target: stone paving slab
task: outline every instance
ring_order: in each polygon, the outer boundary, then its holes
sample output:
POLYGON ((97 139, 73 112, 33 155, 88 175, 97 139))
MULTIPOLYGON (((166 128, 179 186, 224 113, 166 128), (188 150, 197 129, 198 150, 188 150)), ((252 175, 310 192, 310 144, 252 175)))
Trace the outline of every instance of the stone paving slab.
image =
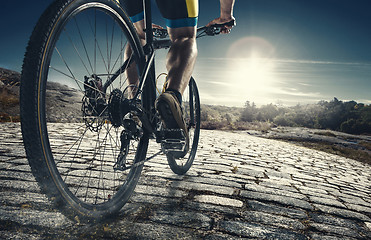
POLYGON ((199 149, 193 166, 186 176, 178 176, 172 173, 164 156, 157 157, 145 164, 140 180, 133 196, 116 217, 99 224, 85 224, 73 222, 54 209, 46 197, 42 194, 30 171, 22 143, 19 124, 9 123, 0 123, 0 239, 207 239, 211 240, 228 239, 318 239, 322 240, 345 239, 371 239, 371 167, 360 162, 278 141, 255 137, 243 132, 201 131, 199 149))

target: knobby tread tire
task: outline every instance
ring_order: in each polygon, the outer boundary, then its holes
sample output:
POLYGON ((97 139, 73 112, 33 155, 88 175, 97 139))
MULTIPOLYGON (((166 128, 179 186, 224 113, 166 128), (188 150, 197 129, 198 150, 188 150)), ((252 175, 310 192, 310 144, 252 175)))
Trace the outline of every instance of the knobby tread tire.
MULTIPOLYGON (((44 127, 45 123, 45 111, 37 109, 45 102, 45 83, 39 83, 44 54, 48 45, 48 40, 58 20, 65 12, 67 8, 76 8, 81 3, 94 0, 58 0, 50 5, 41 16, 31 35, 26 51, 23 64, 22 71, 20 93, 20 104, 21 128, 27 157, 33 174, 41 189, 59 210, 60 210, 68 217, 76 221, 98 221, 104 218, 112 215, 119 211, 129 198, 134 189, 139 177, 143 166, 138 167, 132 179, 132 183, 128 189, 128 195, 116 206, 110 206, 109 208, 98 211, 93 211, 82 206, 79 203, 73 202, 61 193, 61 188, 58 188, 55 178, 48 169, 46 157, 52 155, 43 151, 49 146, 43 147, 46 143, 41 140, 48 137, 44 127)), ((121 14, 133 36, 135 44, 140 47, 140 42, 132 24, 127 16, 121 9, 114 0, 95 0, 97 2, 105 4, 121 14)), ((138 145, 138 151, 135 159, 145 159, 148 144, 148 136, 144 135, 138 145)), ((144 55, 141 47, 137 50, 140 59, 144 55)), ((139 63, 139 70, 143 65, 139 63)))

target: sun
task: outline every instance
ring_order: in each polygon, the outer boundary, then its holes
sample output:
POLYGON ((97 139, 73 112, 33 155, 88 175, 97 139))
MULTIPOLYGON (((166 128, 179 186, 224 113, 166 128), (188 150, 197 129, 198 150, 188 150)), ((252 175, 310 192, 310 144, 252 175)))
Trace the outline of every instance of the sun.
POLYGON ((241 93, 245 93, 251 97, 261 97, 267 94, 273 87, 275 81, 274 76, 274 63, 272 60, 263 58, 251 57, 252 58, 241 59, 235 60, 230 63, 229 76, 230 81, 234 87, 234 90, 241 93))
POLYGON ((250 37, 248 38, 244 38, 233 44, 229 49, 227 56, 229 60, 228 69, 229 81, 233 87, 233 91, 237 94, 242 95, 251 100, 260 99, 268 95, 274 89, 275 77, 274 71, 275 67, 274 60, 272 56, 274 51, 273 46, 263 39, 255 37, 250 37))

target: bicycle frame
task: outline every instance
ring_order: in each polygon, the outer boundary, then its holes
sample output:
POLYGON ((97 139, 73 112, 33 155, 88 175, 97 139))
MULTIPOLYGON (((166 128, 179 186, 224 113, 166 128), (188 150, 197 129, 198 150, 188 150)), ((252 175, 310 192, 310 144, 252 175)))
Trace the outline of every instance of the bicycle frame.
MULTIPOLYGON (((145 35, 146 44, 142 47, 145 55, 143 59, 137 59, 145 64, 144 65, 143 69, 137 69, 141 73, 140 75, 138 88, 132 102, 138 101, 140 94, 141 96, 143 109, 136 109, 136 110, 140 112, 140 118, 143 124, 143 127, 150 133, 155 132, 158 119, 156 117, 156 112, 154 108, 154 103, 156 99, 156 86, 155 65, 154 61, 155 55, 155 50, 168 48, 172 45, 170 39, 154 39, 154 32, 152 26, 152 21, 151 0, 143 0, 145 35), (142 112, 144 109, 145 113, 142 112)), ((200 32, 197 36, 197 38, 207 35, 211 36, 218 35, 221 31, 221 27, 226 26, 234 26, 235 24, 234 20, 233 20, 225 24, 216 24, 212 26, 198 28, 196 32, 200 32)), ((127 59, 119 69, 112 76, 110 80, 106 82, 103 88, 105 93, 108 87, 128 66, 135 61, 132 59, 127 59)), ((190 126, 194 126, 193 101, 190 97, 190 108, 191 118, 190 126)), ((193 89, 191 85, 189 87, 189 96, 193 96, 193 89)), ((168 32, 164 29, 161 29, 162 31, 161 35, 167 35, 163 32, 168 32)))
MULTIPOLYGON (((134 102, 139 99, 139 95, 142 95, 142 104, 143 108, 147 114, 144 114, 142 111, 140 118, 142 122, 145 129, 150 133, 155 132, 157 121, 155 114, 154 103, 156 99, 155 65, 154 64, 155 53, 155 49, 168 48, 171 46, 171 42, 169 39, 165 40, 154 40, 152 24, 151 0, 143 0, 144 15, 145 33, 145 37, 146 43, 143 47, 145 55, 144 59, 139 59, 139 61, 143 61, 144 65, 143 69, 138 69, 141 73, 140 75, 138 88, 132 102, 134 102)), ((113 75, 109 81, 107 81, 103 88, 104 92, 113 81, 119 76, 122 71, 120 70, 126 69, 130 64, 134 62, 132 59, 127 59, 123 64, 121 68, 116 71, 113 75)), ((194 124, 193 107, 193 103, 191 102, 191 124, 192 125, 194 124)), ((193 90, 190 86, 189 91, 190 96, 194 95, 193 94, 193 90)))

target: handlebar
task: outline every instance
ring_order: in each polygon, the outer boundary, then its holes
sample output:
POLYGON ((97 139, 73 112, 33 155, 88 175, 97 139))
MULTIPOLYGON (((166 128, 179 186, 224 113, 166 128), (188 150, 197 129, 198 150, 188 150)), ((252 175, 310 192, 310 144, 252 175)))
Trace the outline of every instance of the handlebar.
MULTIPOLYGON (((220 34, 223 29, 224 28, 228 26, 235 26, 235 20, 230 20, 232 21, 222 24, 216 24, 209 26, 205 26, 197 28, 197 38, 199 38, 205 36, 214 36, 220 34)), ((168 37, 168 33, 166 29, 154 28, 153 29, 153 33, 155 38, 161 39, 166 38, 168 37)))
POLYGON ((214 36, 220 34, 223 29, 228 26, 232 27, 235 26, 235 20, 230 20, 232 21, 222 24, 216 24, 209 26, 204 26, 197 29, 197 34, 198 32, 197 38, 202 37, 206 35, 210 36, 214 36))

